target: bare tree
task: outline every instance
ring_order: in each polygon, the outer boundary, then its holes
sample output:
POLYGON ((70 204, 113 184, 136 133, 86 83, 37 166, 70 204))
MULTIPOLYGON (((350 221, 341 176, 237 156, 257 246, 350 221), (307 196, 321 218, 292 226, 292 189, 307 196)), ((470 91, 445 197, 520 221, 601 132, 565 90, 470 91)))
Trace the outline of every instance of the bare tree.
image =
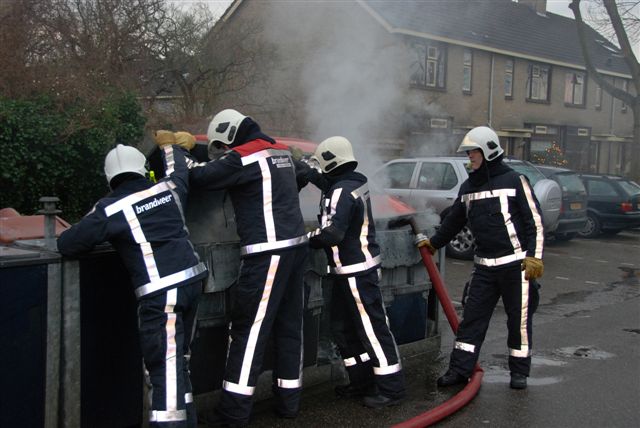
POLYGON ((207 36, 203 60, 212 70, 210 77, 203 88, 205 98, 203 106, 206 111, 210 112, 219 107, 219 100, 233 97, 236 108, 247 108, 254 110, 268 104, 268 73, 264 72, 272 66, 274 47, 267 44, 262 40, 262 24, 256 20, 248 20, 243 22, 235 22, 231 25, 216 25, 207 36))
MULTIPOLYGON (((612 26, 609 17, 602 0, 587 1, 586 16, 583 17, 587 23, 606 38, 615 42, 617 40, 614 28, 612 26)), ((616 3, 621 20, 628 37, 632 44, 640 43, 640 16, 637 11, 640 7, 640 0, 617 0, 616 3)))
MULTIPOLYGON (((573 12, 576 21, 579 38, 585 63, 590 76, 607 92, 614 97, 620 99, 632 109, 634 121, 633 128, 633 144, 631 164, 631 175, 640 180, 640 65, 633 51, 629 36, 619 9, 615 0, 603 0, 603 4, 622 54, 631 74, 631 81, 635 90, 635 95, 617 87, 606 79, 596 70, 589 52, 587 41, 587 34, 588 28, 583 19, 580 9, 580 0, 572 0, 570 7, 573 12)), ((637 17, 629 21, 628 14, 629 9, 624 8, 627 21, 637 25, 637 17)), ((626 4, 630 2, 618 2, 626 4)))
POLYGON ((0 2, 0 95, 11 98, 16 98, 22 95, 29 95, 40 80, 45 79, 40 69, 38 60, 42 53, 46 53, 46 47, 41 44, 40 32, 35 15, 38 4, 37 0, 17 0, 12 2, 0 2))
MULTIPOLYGON (((11 2, 0 1, 0 88, 2 95, 15 98, 32 94, 52 94, 63 102, 80 97, 84 99, 99 99, 114 88, 132 91, 148 100, 151 107, 161 95, 172 95, 171 113, 166 116, 149 109, 149 115, 157 114, 158 120, 150 119, 152 124, 168 122, 194 123, 211 114, 217 97, 240 91, 250 85, 259 85, 258 57, 263 67, 268 61, 269 52, 258 45, 260 30, 256 22, 229 26, 224 32, 214 26, 216 21, 210 9, 203 3, 187 8, 179 8, 164 0, 15 0, 11 2), (238 36, 232 39, 226 38, 226 31, 232 31, 238 36)), ((254 99, 246 101, 262 104, 263 100, 254 99)))
POLYGON ((0 33, 2 44, 2 70, 11 72, 2 74, 1 84, 11 96, 24 96, 31 92, 44 93, 48 92, 62 99, 80 96, 87 98, 100 97, 103 90, 117 88, 138 91, 153 63, 152 52, 149 48, 156 37, 156 30, 167 20, 166 3, 162 0, 16 0, 1 8, 2 29, 0 33))

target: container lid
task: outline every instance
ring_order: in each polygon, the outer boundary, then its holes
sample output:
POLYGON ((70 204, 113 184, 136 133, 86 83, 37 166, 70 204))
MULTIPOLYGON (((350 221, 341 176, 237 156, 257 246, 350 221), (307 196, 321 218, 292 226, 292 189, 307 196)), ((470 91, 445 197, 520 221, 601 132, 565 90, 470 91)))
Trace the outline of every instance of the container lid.
MULTIPOLYGON (((5 208, 0 210, 0 243, 11 243, 17 240, 40 239, 44 239, 44 215, 40 215, 24 216, 20 214, 12 208, 5 208)), ((71 227, 69 223, 57 216, 56 217, 55 232, 57 237, 65 230, 71 227)))

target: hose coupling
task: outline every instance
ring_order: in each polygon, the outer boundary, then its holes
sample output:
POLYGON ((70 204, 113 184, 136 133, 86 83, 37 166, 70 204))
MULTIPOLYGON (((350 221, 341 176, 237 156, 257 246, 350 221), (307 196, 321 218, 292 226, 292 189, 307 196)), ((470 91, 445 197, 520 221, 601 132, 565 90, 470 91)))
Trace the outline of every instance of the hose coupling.
POLYGON ((415 235, 414 241, 414 245, 418 246, 419 247, 421 243, 429 239, 422 233, 419 233, 415 235))

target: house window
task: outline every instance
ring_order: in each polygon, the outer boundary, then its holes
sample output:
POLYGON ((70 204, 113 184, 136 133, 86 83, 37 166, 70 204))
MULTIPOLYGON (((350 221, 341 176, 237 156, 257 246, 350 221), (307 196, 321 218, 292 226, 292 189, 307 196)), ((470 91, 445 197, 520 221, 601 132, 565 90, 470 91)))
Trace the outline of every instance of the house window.
POLYGON ((513 95, 513 81, 514 63, 513 59, 508 59, 505 61, 504 80, 504 92, 505 98, 511 98, 513 95))
POLYGON ((471 93, 472 87, 472 65, 473 55, 471 49, 464 49, 463 56, 463 92, 467 93, 471 93))
POLYGON ((550 66, 539 64, 531 64, 529 67, 529 73, 527 81, 527 100, 538 101, 548 101, 549 97, 550 66))
POLYGON ((414 43, 412 48, 414 59, 410 69, 411 75, 410 82, 414 85, 424 87, 444 89, 445 87, 445 73, 446 53, 445 49, 439 46, 430 44, 426 45, 421 43, 414 43))
POLYGON ((566 105, 577 106, 584 106, 585 74, 581 72, 567 72, 565 75, 565 90, 564 101, 566 105))
MULTIPOLYGON (((628 82, 627 80, 623 80, 622 83, 622 90, 626 92, 628 91, 628 82)), ((623 102, 625 101, 621 101, 621 111, 622 113, 626 113, 627 111, 627 107, 626 103, 623 102)))
POLYGON ((595 109, 597 110, 601 110, 602 106, 602 99, 603 93, 601 85, 597 85, 595 91, 595 109))

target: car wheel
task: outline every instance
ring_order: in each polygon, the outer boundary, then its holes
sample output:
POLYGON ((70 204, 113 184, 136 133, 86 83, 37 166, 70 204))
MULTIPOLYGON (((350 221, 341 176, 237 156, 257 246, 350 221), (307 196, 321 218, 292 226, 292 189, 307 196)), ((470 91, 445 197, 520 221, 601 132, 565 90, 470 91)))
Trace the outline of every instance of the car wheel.
POLYGON ((473 260, 474 242, 474 238, 468 226, 466 226, 447 244, 446 251, 447 255, 454 258, 466 260, 473 260))
POLYGON ((578 232, 581 237, 588 238, 593 238, 599 235, 601 231, 601 227, 600 222, 596 216, 592 213, 588 213, 587 217, 587 221, 582 231, 578 232))
POLYGON ((572 239, 576 236, 576 233, 575 232, 571 232, 569 233, 556 233, 554 236, 557 241, 568 241, 572 239))

